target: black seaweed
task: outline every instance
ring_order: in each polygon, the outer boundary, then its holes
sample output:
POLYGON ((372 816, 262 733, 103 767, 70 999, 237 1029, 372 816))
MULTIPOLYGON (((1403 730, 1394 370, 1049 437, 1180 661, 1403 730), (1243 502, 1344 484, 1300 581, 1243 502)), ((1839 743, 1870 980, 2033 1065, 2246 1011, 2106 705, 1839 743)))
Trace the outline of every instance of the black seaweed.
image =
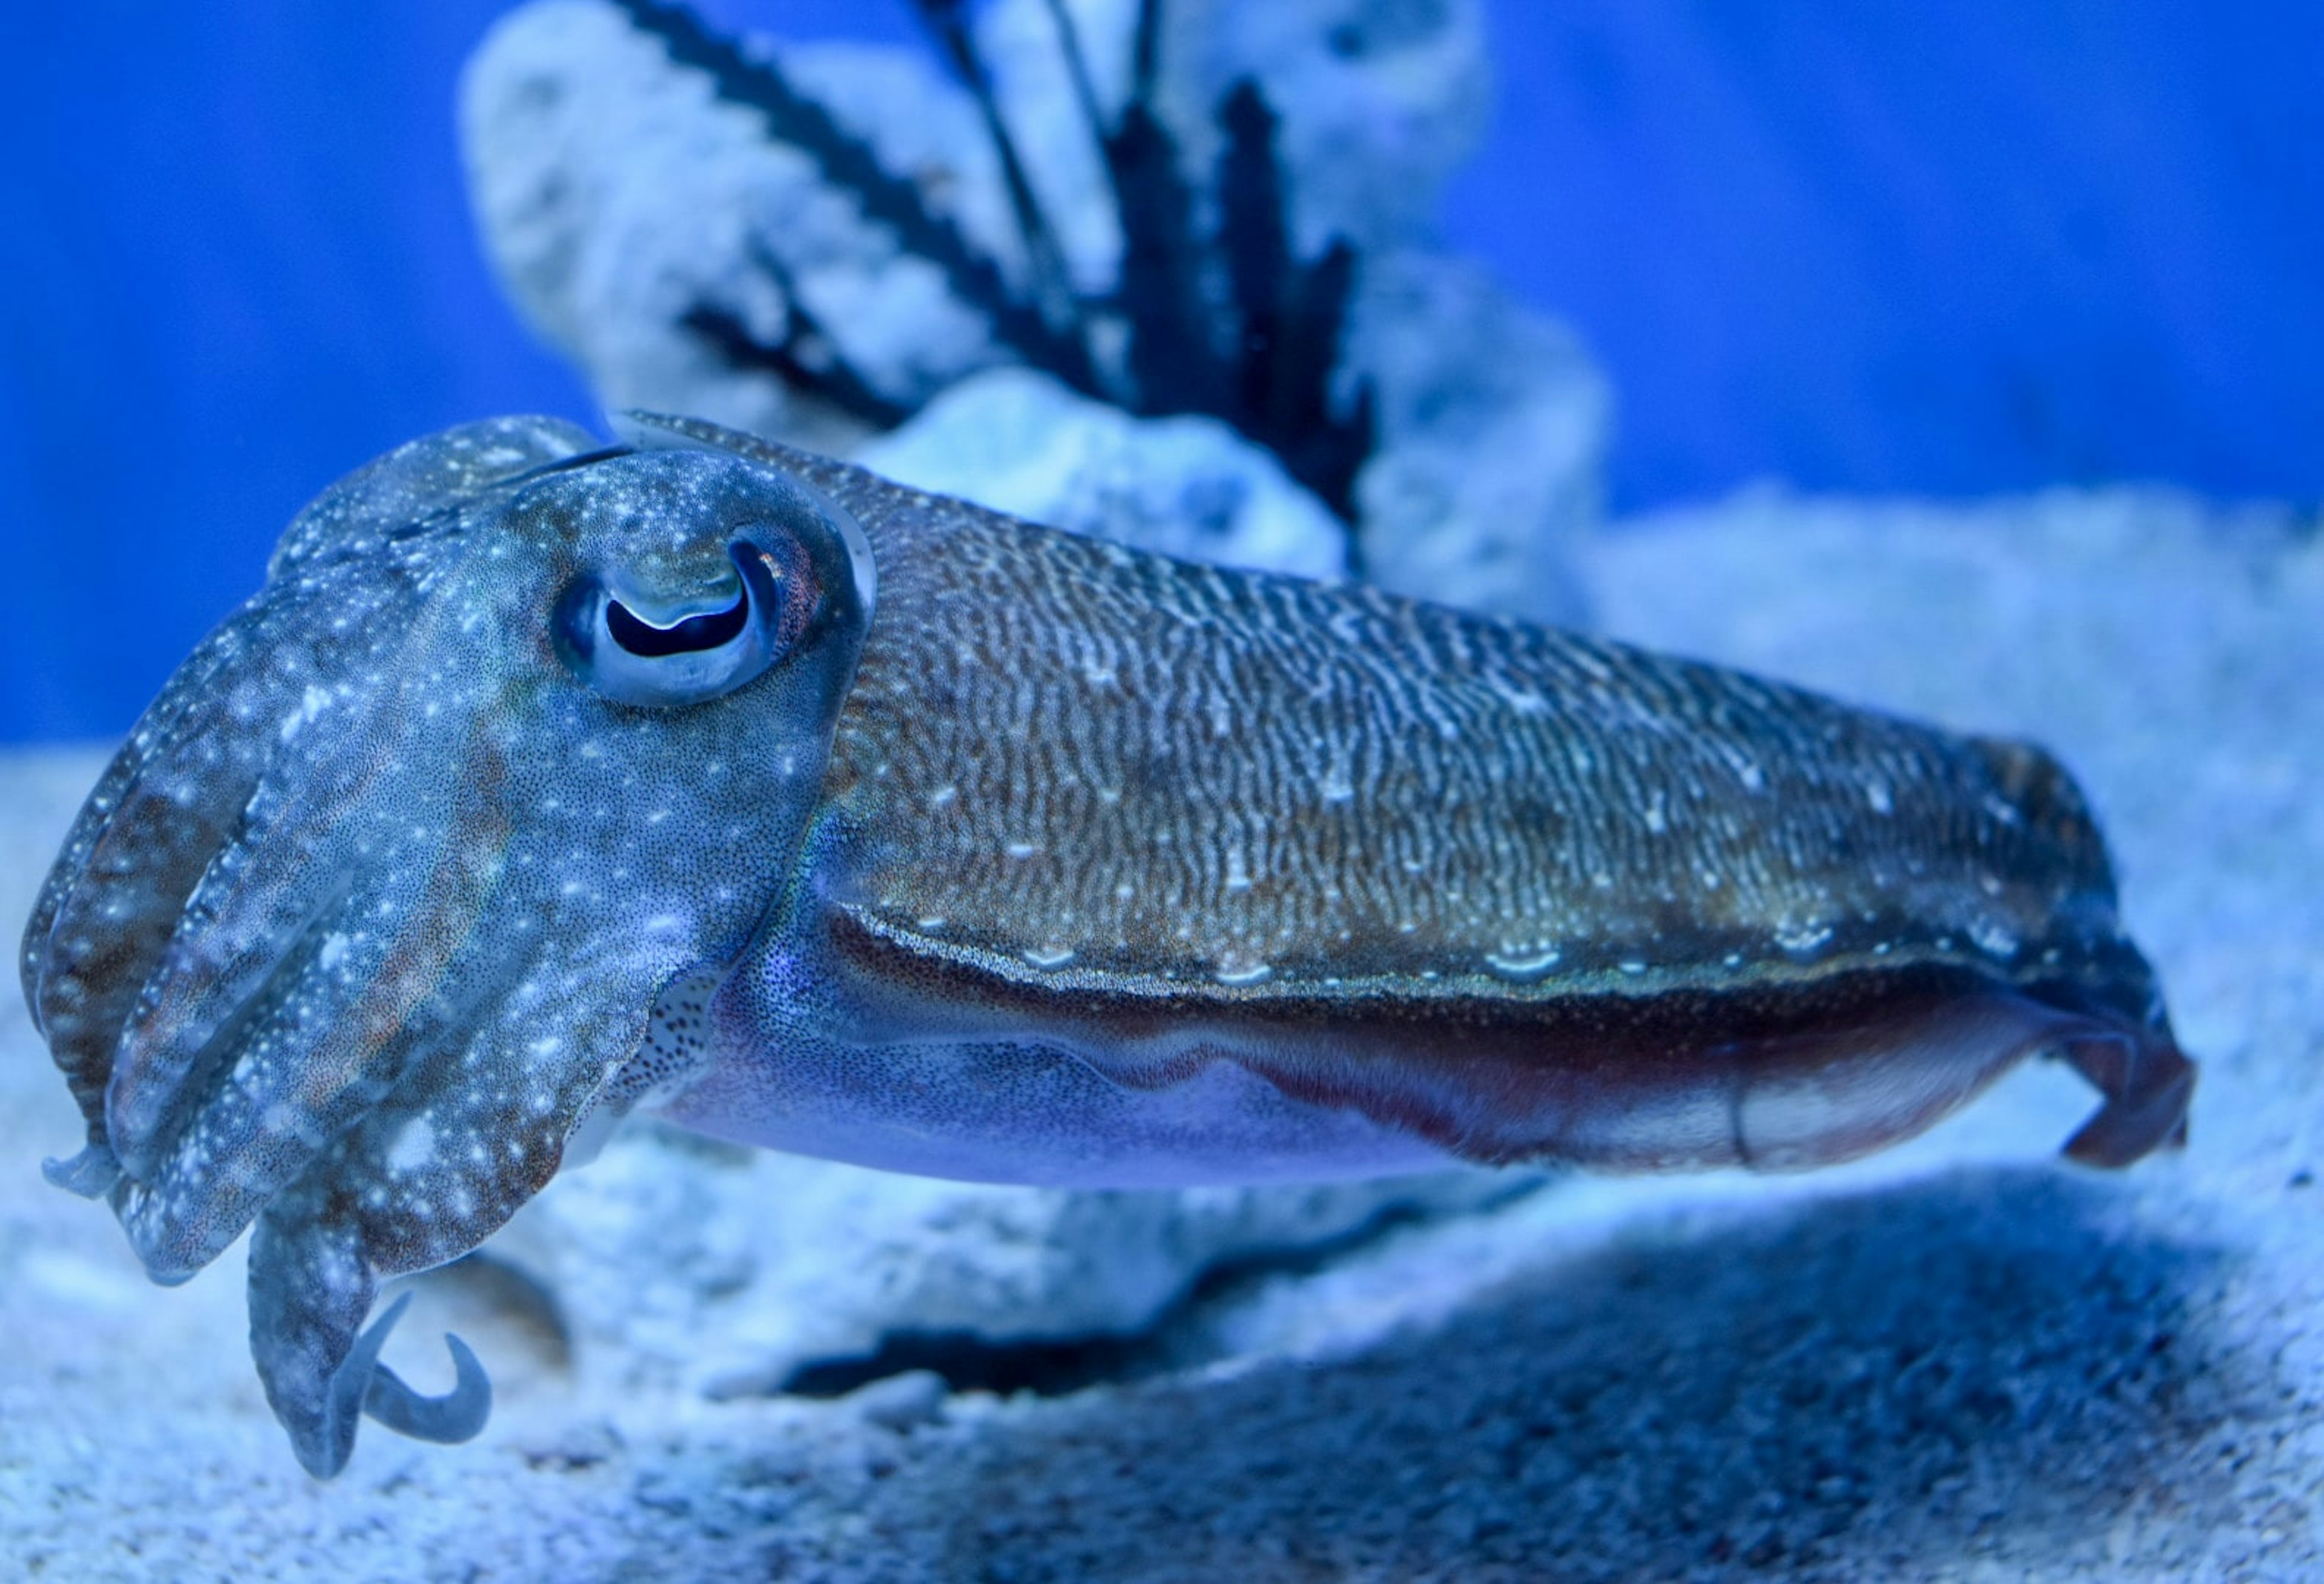
MULTIPOLYGON (((1109 180, 1125 242, 1120 279, 1111 293, 1093 299, 1078 290, 1028 176, 969 25, 966 0, 909 0, 938 52, 973 97, 997 155, 1027 260, 1025 294, 907 179, 891 173, 821 105, 797 88, 772 59, 748 54, 673 0, 615 0, 636 27, 659 41, 674 64, 705 72, 720 99, 757 111, 770 138, 806 153, 830 184, 853 194, 866 218, 894 232, 899 246, 940 268, 957 298, 984 317, 998 345, 1074 389, 1144 417, 1194 413, 1216 417, 1276 454, 1286 470, 1352 528, 1355 477, 1379 441, 1372 390, 1360 380, 1343 406, 1333 392, 1360 260, 1343 238, 1304 263, 1294 253, 1276 115, 1255 80, 1237 82, 1217 109, 1224 143, 1213 186, 1219 221, 1209 237, 1197 228, 1198 198, 1176 143, 1154 107, 1163 0, 1143 0, 1135 29, 1130 99, 1110 126, 1095 96, 1076 32, 1063 0, 1047 0, 1070 78, 1109 180), (1121 371, 1102 373, 1093 329, 1110 318, 1123 329, 1121 371)), ((733 366, 763 370, 877 428, 910 416, 908 403, 872 387, 802 306, 779 261, 765 251, 758 258, 789 305, 782 340, 764 343, 733 309, 708 302, 690 306, 679 321, 733 366)), ((1350 570, 1361 570, 1351 531, 1350 570)))

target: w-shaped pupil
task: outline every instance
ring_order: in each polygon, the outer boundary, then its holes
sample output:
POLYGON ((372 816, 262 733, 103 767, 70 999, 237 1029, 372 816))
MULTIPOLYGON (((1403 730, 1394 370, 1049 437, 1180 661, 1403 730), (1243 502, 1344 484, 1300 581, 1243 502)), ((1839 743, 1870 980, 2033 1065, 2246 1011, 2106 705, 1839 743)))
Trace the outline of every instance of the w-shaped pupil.
POLYGON ((742 631, 749 617, 749 594, 746 587, 729 609, 687 617, 666 628, 655 626, 634 614, 617 600, 608 599, 606 609, 607 628, 613 640, 625 650, 645 658, 715 649, 730 642, 742 631))

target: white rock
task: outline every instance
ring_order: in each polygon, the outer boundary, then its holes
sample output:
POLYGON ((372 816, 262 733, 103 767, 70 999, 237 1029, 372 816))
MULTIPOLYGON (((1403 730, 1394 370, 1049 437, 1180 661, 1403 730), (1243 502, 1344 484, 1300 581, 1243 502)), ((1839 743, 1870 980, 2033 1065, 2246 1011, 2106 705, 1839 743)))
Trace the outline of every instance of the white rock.
POLYGON ((1180 557, 1317 578, 1338 578, 1345 571, 1349 532, 1314 497, 1287 476, 1274 457, 1218 420, 1195 416, 1140 420, 1113 407, 1081 397, 1048 377, 1019 366, 989 371, 954 385, 905 425, 862 446, 853 459, 903 484, 964 498, 1019 517, 1180 557))
POLYGON ((1575 561, 1600 511, 1600 464, 1611 420, 1607 383, 1570 332, 1507 297, 1475 268, 1439 254, 1398 252, 1369 260, 1354 309, 1350 361, 1376 385, 1381 445, 1357 481, 1368 580, 1416 597, 1545 622, 1576 624, 1590 614, 1575 561))
POLYGON ((1295 1250, 1343 1237, 1393 1209, 1449 1212, 1502 1197, 1529 1179, 1523 1174, 1462 1172, 1355 1183, 1149 1192, 1068 1192, 903 1176, 816 1160, 710 1145, 655 1123, 632 1124, 587 1168, 565 1174, 497 1238, 491 1249, 556 1294, 585 1366, 715 1396, 774 1387, 800 1363, 868 1354, 890 1331, 962 1332, 997 1341, 1136 1333, 1152 1323, 1210 1266, 1268 1252, 1295 1250))
POLYGON ((1338 235, 1369 253, 1425 240, 1433 235, 1443 183, 1475 152, 1489 115, 1494 84, 1480 0, 1208 0, 1169 5, 1163 86, 1167 114, 1184 142, 1193 169, 1208 170, 1216 158, 1216 107, 1239 79, 1256 78, 1281 118, 1280 146, 1294 177, 1295 236, 1303 253, 1315 253, 1338 235))
MULTIPOLYGON (((659 44, 601 0, 540 0, 497 23, 467 65, 461 91, 463 143, 480 231, 509 294, 543 337, 579 365, 608 408, 643 406, 694 414, 832 449, 865 432, 862 423, 799 398, 769 373, 736 370, 678 320, 700 304, 734 313, 767 345, 783 340, 787 303, 761 260, 771 250, 785 262, 802 304, 880 394, 909 407, 995 355, 983 320, 953 297, 935 264, 899 251, 890 229, 867 222, 853 198, 822 181, 807 156, 770 141, 756 113, 715 100, 706 75, 673 66, 659 44)), ((885 169, 907 174, 989 254, 1006 262, 1014 252, 990 150, 973 106, 923 54, 874 47, 825 43, 784 50, 785 72, 876 149, 885 169)))
MULTIPOLYGON (((1257 77, 1280 115, 1298 249, 1312 259, 1334 235, 1360 243, 1363 261, 1337 385, 1344 401, 1367 380, 1376 388, 1382 444, 1357 483, 1367 576, 1398 593, 1569 622, 1583 613, 1572 557, 1595 511, 1609 411, 1602 381, 1569 336, 1464 265, 1429 252, 1431 220, 1444 178, 1474 146, 1489 78, 1478 0, 1292 0, 1261 6, 1184 0, 1167 8, 1158 101, 1209 229, 1218 101, 1236 80, 1257 77)), ((866 437, 867 425, 789 391, 773 373, 734 369, 678 320, 705 303, 739 314, 760 342, 782 340, 787 305, 763 259, 785 260, 799 297, 847 361, 880 394, 909 410, 1010 355, 927 261, 908 255, 797 152, 770 145, 753 114, 715 102, 702 74, 678 69, 603 0, 540 0, 503 20, 472 61, 463 92, 465 139, 478 221, 510 293, 549 340, 578 363, 605 403, 692 412, 825 450, 845 451, 866 437)), ((1134 430, 1056 401, 1074 433, 1050 440, 1011 431, 1006 484, 969 443, 980 424, 1000 433, 1047 417, 1020 382, 973 380, 924 429, 875 445, 862 459, 881 468, 926 465, 911 478, 1037 517, 1178 553, 1329 576, 1344 564, 1268 480, 1246 511, 1213 490, 1224 430, 1156 428, 1169 442, 1115 443, 1134 430)), ((923 51, 785 45, 782 66, 1011 272, 1022 253, 978 115, 923 51)), ((1004 109, 1083 294, 1101 299, 1118 272, 1120 232, 1090 124, 1064 68, 1048 0, 1001 0, 978 23, 1004 109)), ((1131 0, 1072 0, 1070 6, 1106 117, 1126 91, 1131 0)), ((1118 326, 1100 325, 1099 359, 1118 356, 1118 326)))

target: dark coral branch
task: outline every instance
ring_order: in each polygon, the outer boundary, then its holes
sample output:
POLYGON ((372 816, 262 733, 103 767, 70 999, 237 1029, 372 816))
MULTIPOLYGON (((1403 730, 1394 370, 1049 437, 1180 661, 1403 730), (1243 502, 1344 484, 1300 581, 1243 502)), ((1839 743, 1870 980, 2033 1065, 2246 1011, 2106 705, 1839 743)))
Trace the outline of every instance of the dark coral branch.
POLYGON ((1063 250, 1038 198, 1016 143, 1001 110, 990 77, 969 27, 963 0, 913 0, 914 7, 946 60, 976 104, 1001 165, 1015 220, 1025 246, 1037 296, 1053 318, 1073 324, 1076 341, 1087 345, 1079 302, 1063 250))
POLYGON ((1286 216, 1286 194, 1275 144, 1276 119, 1254 82, 1247 78, 1238 83, 1223 101, 1219 119, 1226 136, 1218 174, 1219 251, 1223 254, 1237 329, 1235 393, 1240 403, 1237 425, 1253 433, 1268 428, 1280 382, 1279 344, 1293 267, 1286 216))
POLYGON ((1351 412, 1343 419, 1333 414, 1332 373, 1339 364, 1358 265, 1356 252, 1344 239, 1335 239, 1322 256, 1301 273, 1286 311, 1274 364, 1270 407, 1261 419, 1259 438, 1277 449, 1288 469, 1346 520, 1355 521, 1354 485, 1359 471, 1378 445, 1374 394, 1368 382, 1358 388, 1351 412))
POLYGON ((1331 426, 1331 377, 1337 365, 1358 264, 1353 248, 1343 239, 1335 239, 1316 262, 1299 272, 1287 297, 1275 354, 1269 403, 1260 415, 1260 426, 1270 433, 1289 434, 1316 430, 1331 426))
POLYGON ((1135 106, 1151 107, 1158 78, 1162 6, 1162 0, 1141 0, 1133 36, 1130 104, 1135 106))
POLYGON ((1365 379, 1358 383, 1347 413, 1305 431, 1284 436, 1279 442, 1267 442, 1281 459, 1287 473, 1308 488, 1351 530, 1347 536, 1346 558, 1349 576, 1361 578, 1366 572, 1360 540, 1352 530, 1359 520, 1356 484, 1361 469, 1379 447, 1376 393, 1372 383, 1365 379))
POLYGON ((802 299, 795 278, 779 258, 762 246, 753 249, 754 262, 772 279, 783 296, 786 327, 782 340, 772 345, 758 339, 740 315, 713 304, 696 304, 681 316, 680 325, 709 344, 732 367, 770 372, 790 387, 823 400, 842 411, 875 428, 890 428, 911 416, 911 409, 881 394, 855 369, 802 299))
POLYGON ((1202 292, 1204 257, 1194 230, 1194 198, 1179 172, 1175 144, 1159 121, 1144 105, 1132 102, 1106 145, 1107 162, 1119 203, 1124 248, 1116 302, 1130 327, 1128 361, 1140 413, 1227 412, 1229 397, 1222 366, 1213 341, 1212 317, 1202 292))
POLYGON ((1240 409, 1231 416, 1239 429, 1282 456, 1287 469, 1345 520, 1355 520, 1354 478, 1377 442, 1370 388, 1359 391, 1352 411, 1343 420, 1333 413, 1333 373, 1339 364, 1357 268, 1355 251, 1343 240, 1335 240, 1314 263, 1303 269, 1295 262, 1288 231, 1287 187, 1277 143, 1277 121, 1255 81, 1245 78, 1228 92, 1218 113, 1225 138, 1218 178, 1220 217, 1217 248, 1223 256, 1240 332, 1235 391, 1240 409))
POLYGON ((822 399, 869 426, 880 428, 891 428, 911 416, 911 410, 879 395, 850 371, 843 372, 828 364, 818 368, 801 356, 793 339, 771 345, 758 339, 741 318, 727 309, 698 303, 680 316, 679 325, 708 344, 733 368, 762 370, 776 375, 789 387, 822 399))
POLYGON ((1075 97, 1094 144, 1102 152, 1107 135, 1105 117, 1089 72, 1087 58, 1080 41, 1079 32, 1065 0, 1044 0, 1057 35, 1059 53, 1066 68, 1075 97))
POLYGON ((1117 207, 1124 247, 1115 301, 1129 327, 1127 359, 1139 413, 1227 412, 1231 393, 1213 341, 1212 316, 1203 292, 1205 256, 1194 232, 1194 201, 1181 171, 1177 147, 1151 105, 1158 63, 1160 0, 1143 0, 1137 23, 1130 100, 1102 149, 1117 207))
POLYGON ((1037 308, 1019 299, 1009 288, 998 264, 970 244, 950 219, 930 209, 915 183, 887 172, 868 143, 846 133, 824 106, 797 90, 771 60, 755 59, 707 30, 685 6, 659 0, 613 0, 633 24, 659 41, 674 64, 706 72, 720 99, 757 111, 775 140, 797 148, 815 161, 827 182, 854 195, 867 217, 893 230, 902 250, 928 260, 944 272, 954 294, 985 316, 997 338, 1024 358, 1084 392, 1102 397, 1086 349, 1079 340, 1053 327, 1037 308))

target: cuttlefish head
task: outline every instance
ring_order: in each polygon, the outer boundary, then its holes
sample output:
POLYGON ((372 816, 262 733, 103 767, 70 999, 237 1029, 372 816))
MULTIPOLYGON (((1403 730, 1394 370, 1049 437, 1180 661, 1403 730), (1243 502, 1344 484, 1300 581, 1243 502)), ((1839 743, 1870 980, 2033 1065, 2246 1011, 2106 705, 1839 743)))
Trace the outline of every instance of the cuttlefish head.
POLYGON ((388 1318, 363 1330, 382 1280, 451 1260, 484 1239, 554 1174, 570 1135, 641 1045, 663 989, 733 960, 779 895, 802 838, 872 603, 869 549, 842 510, 764 462, 705 450, 602 449, 584 432, 548 419, 502 419, 408 445, 337 484, 293 521, 258 594, 181 666, 106 774, 59 859, 27 932, 22 963, 28 1002, 88 1120, 88 1147, 51 1178, 110 1205, 154 1280, 183 1281, 251 1226, 252 1348, 271 1403, 309 1471, 328 1476, 346 1461, 362 1413, 420 1436, 459 1440, 482 1425, 490 1393, 471 1355, 454 1344, 461 1383, 447 1398, 421 1398, 375 1362, 388 1318))

